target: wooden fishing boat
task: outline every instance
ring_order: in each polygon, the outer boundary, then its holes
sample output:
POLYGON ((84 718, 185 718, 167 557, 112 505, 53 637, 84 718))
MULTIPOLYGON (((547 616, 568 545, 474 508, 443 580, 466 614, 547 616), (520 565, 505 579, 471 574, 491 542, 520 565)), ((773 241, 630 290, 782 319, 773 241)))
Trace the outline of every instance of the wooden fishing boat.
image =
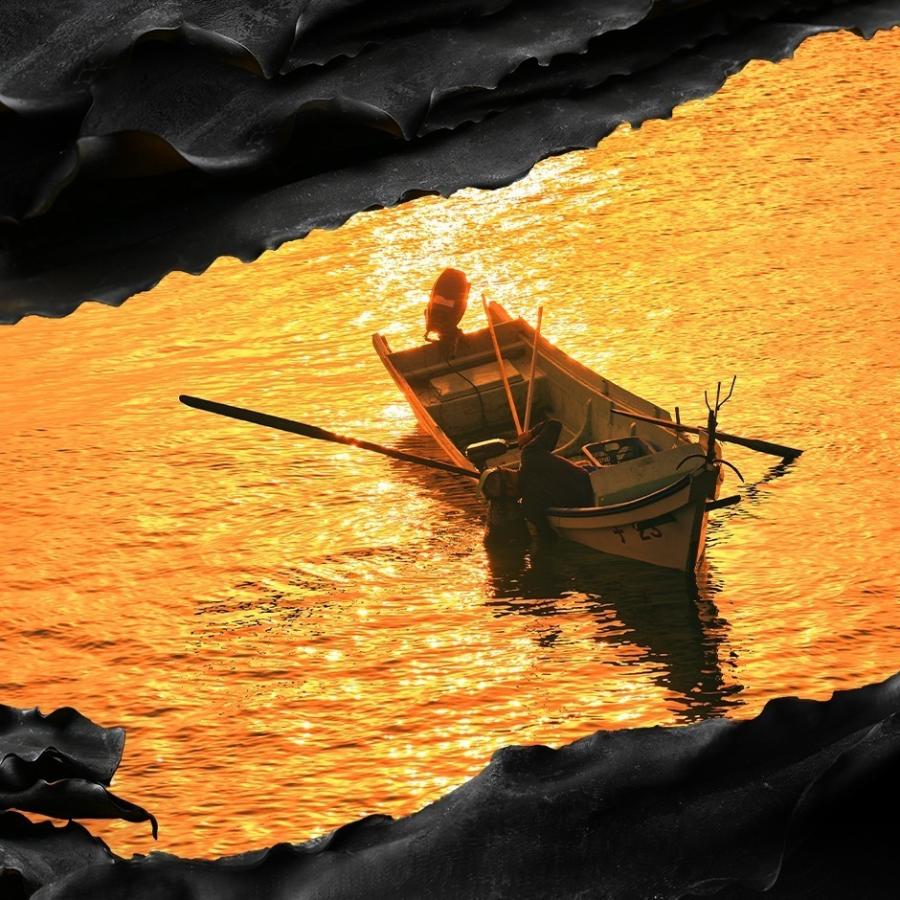
MULTIPOLYGON (((722 477, 717 443, 713 463, 707 462, 705 434, 694 439, 664 425, 672 420, 667 411, 617 385, 575 361, 539 335, 534 376, 533 421, 551 417, 562 421, 563 431, 556 453, 588 465, 596 505, 580 508, 552 508, 547 512, 550 525, 561 536, 604 552, 692 574, 703 556, 708 512, 727 501, 716 501, 722 477)), ((474 473, 488 465, 514 466, 519 462, 516 434, 489 328, 459 334, 454 342, 442 341, 394 352, 383 335, 373 335, 374 348, 413 410, 420 424, 436 441, 453 464, 474 473), (482 460, 472 448, 497 437, 509 439, 510 448, 498 456, 482 460)), ((524 411, 536 332, 525 320, 512 318, 499 304, 488 305, 508 383, 517 409, 524 411)))

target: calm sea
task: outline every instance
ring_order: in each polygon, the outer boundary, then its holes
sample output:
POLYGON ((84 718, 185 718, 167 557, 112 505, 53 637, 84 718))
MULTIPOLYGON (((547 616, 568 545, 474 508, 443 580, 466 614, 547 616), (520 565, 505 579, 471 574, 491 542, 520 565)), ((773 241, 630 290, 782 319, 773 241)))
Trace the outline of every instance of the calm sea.
MULTIPOLYGON (((359 215, 338 232, 314 234, 248 266, 224 259, 201 277, 175 275, 118 310, 89 304, 64 321, 28 320, 1 332, 0 702, 45 709, 71 704, 103 724, 124 724, 129 738, 115 789, 158 814, 161 849, 207 855, 311 836, 369 812, 409 813, 483 768, 494 749, 512 743, 562 744, 597 729, 687 723, 708 716, 751 716, 778 694, 820 697, 900 670, 900 516, 896 500, 900 367, 900 30, 866 43, 848 34, 817 37, 783 65, 753 64, 715 97, 678 109, 673 120, 619 131, 597 149, 549 160, 509 189, 417 201, 398 209, 359 215), (696 597, 675 577, 574 548, 491 556, 481 544, 481 507, 467 483, 364 453, 297 439, 186 409, 176 402, 181 391, 266 411, 436 456, 371 349, 370 334, 382 330, 397 348, 419 341, 424 300, 436 275, 448 264, 466 270, 477 291, 528 317, 544 303, 544 333, 581 362, 694 422, 703 420, 703 390, 738 374, 724 429, 802 447, 806 454, 789 466, 735 447, 726 452, 748 480, 725 483, 744 503, 716 514, 696 597)), ((138 825, 97 827, 118 852, 149 851, 153 843, 138 825)), ((481 327, 477 301, 463 324, 481 327)))

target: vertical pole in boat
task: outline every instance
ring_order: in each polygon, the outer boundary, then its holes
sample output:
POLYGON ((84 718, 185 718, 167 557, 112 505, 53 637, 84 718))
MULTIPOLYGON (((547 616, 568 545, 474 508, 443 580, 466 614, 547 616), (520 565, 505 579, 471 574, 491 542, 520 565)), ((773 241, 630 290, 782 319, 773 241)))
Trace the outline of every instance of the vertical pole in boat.
POLYGON ((517 436, 522 435, 522 428, 505 370, 504 362, 493 324, 490 314, 486 297, 482 295, 483 306, 487 320, 489 330, 508 402, 512 416, 517 436))
POLYGON ((538 353, 538 346, 540 338, 543 312, 543 306, 538 306, 537 316, 529 378, 526 403, 525 419, 523 428, 525 432, 528 432, 530 427, 532 407, 534 398, 534 392, 536 369, 536 364, 538 353))
POLYGON ((709 410, 708 415, 706 440, 707 438, 706 459, 707 465, 712 465, 715 460, 715 447, 717 428, 717 415, 720 408, 721 382, 717 382, 717 388, 716 399, 714 409, 709 403, 705 391, 704 393, 706 404, 709 410))

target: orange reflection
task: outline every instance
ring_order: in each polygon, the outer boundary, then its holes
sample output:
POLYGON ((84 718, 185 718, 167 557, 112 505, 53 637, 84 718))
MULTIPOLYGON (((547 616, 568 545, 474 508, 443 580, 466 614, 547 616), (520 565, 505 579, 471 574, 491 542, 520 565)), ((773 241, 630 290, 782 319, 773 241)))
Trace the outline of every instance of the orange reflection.
MULTIPOLYGON (((728 712, 747 716, 776 694, 823 695, 897 670, 899 516, 891 505, 897 368, 900 231, 898 30, 867 43, 848 35, 819 36, 784 65, 752 64, 718 95, 634 132, 623 128, 596 150, 549 160, 508 190, 417 201, 398 209, 357 216, 339 232, 314 234, 248 266, 221 259, 200 279, 178 274, 116 311, 89 304, 64 321, 29 320, 5 332, 1 457, 6 478, 0 546, 5 623, 0 655, 4 702, 47 709, 70 703, 102 723, 126 725, 129 739, 116 788, 159 815, 161 849, 208 855, 308 836, 369 812, 407 813, 478 771, 496 748, 513 742, 561 744, 600 728, 682 722, 728 712), (461 267, 487 295, 526 315, 546 303, 545 332, 582 362, 691 419, 700 418, 703 388, 735 371, 740 375, 728 427, 807 448, 801 461, 782 469, 738 449, 728 452, 748 478, 744 502, 711 526, 708 571, 698 599, 656 576, 569 552, 508 558, 486 556, 470 486, 351 450, 339 451, 186 410, 175 401, 183 391, 280 413, 420 453, 433 453, 370 348, 371 331, 387 332, 398 347, 420 340, 423 302, 438 270, 461 267)), ((121 853, 150 850, 150 840, 132 825, 98 827, 121 853)))

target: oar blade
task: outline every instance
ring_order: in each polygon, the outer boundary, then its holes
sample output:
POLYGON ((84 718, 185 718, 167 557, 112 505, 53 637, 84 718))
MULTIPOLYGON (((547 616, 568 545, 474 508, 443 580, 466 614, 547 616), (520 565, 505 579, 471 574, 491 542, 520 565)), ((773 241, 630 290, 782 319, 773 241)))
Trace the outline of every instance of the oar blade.
POLYGON ((725 433, 719 432, 716 437, 721 441, 738 445, 757 452, 780 457, 787 460, 794 459, 802 455, 804 450, 758 439, 746 438, 725 433))
POLYGON ((187 406, 238 420, 260 425, 310 438, 350 444, 354 443, 352 439, 339 436, 313 425, 244 408, 182 394, 178 399, 187 406))

